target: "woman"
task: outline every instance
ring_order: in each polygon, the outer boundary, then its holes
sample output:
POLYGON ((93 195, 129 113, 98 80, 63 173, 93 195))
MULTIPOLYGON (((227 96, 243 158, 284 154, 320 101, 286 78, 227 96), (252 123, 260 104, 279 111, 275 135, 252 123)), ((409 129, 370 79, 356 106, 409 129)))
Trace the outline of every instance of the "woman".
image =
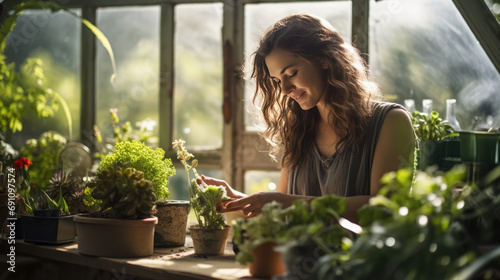
POLYGON ((267 125, 264 136, 274 149, 274 154, 281 152, 281 172, 277 192, 260 192, 250 195, 245 195, 234 190, 223 181, 202 176, 202 180, 209 184, 224 185, 228 191, 228 195, 234 199, 224 205, 220 205, 220 211, 225 212, 241 210, 249 217, 259 214, 263 205, 274 200, 281 202, 284 207, 290 206, 295 199, 311 200, 318 196, 332 194, 347 197, 346 219, 357 221, 356 211, 381 189, 380 178, 386 173, 407 166, 413 166, 415 136, 409 115, 401 105, 383 102, 379 89, 370 79, 369 71, 357 50, 343 40, 339 34, 326 22, 316 17, 301 14, 288 16, 278 21, 265 32, 254 55, 252 76, 256 81, 257 88, 254 100, 263 100, 261 106, 264 119, 267 125))

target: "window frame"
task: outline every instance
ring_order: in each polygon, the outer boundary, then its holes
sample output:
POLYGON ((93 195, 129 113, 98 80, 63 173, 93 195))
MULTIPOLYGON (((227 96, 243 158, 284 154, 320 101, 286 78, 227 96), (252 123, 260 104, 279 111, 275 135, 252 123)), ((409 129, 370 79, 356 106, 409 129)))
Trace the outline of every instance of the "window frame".
MULTIPOLYGON (((97 9, 107 7, 142 6, 160 6, 161 12, 160 25, 160 66, 159 105, 162 109, 159 113, 159 146, 165 150, 167 157, 175 159, 176 155, 171 146, 173 131, 174 62, 174 51, 175 5, 194 4, 223 3, 222 47, 223 51, 223 107, 221 111, 223 115, 223 143, 220 149, 208 150, 190 149, 200 161, 200 168, 221 169, 225 180, 239 190, 244 190, 244 174, 248 170, 279 171, 279 164, 257 149, 263 142, 258 133, 245 130, 244 119, 244 82, 240 71, 244 58, 244 12, 246 4, 265 3, 307 2, 303 0, 147 0, 54 0, 54 2, 70 9, 74 8, 81 9, 81 16, 96 25, 97 9), (244 154, 254 150, 256 156, 249 158, 244 154)), ((81 106, 80 141, 90 147, 94 147, 93 126, 96 122, 96 37, 87 29, 82 27, 81 38, 81 106)), ((500 28, 483 1, 452 0, 500 73, 500 28)), ((351 0, 352 6, 351 38, 368 64, 369 44, 369 19, 370 3, 375 0, 351 0)), ((310 0, 315 2, 344 0, 310 0)), ((8 2, 5 8, 9 9, 12 4, 8 2)))
MULTIPOLYGON (((160 6, 161 11, 160 24, 160 70, 159 105, 162 109, 159 113, 159 146, 166 151, 166 156, 175 159, 176 155, 171 146, 173 139, 173 128, 174 64, 174 10, 176 5, 183 4, 223 3, 223 15, 222 42, 223 54, 223 109, 223 143, 220 149, 208 150, 190 149, 200 161, 200 168, 213 168, 222 170, 223 179, 240 190, 244 190, 244 174, 248 170, 279 171, 279 164, 271 159, 268 155, 256 148, 262 140, 257 132, 246 131, 244 124, 244 82, 240 71, 244 58, 244 9, 246 4, 269 3, 306 2, 297 0, 275 0, 271 1, 251 0, 92 0, 55 0, 67 8, 76 8, 81 9, 82 17, 96 25, 97 9, 107 7, 140 6, 160 6), (255 156, 250 160, 244 156, 245 151, 255 151, 255 156)), ((93 126, 96 122, 96 38, 89 30, 83 29, 81 35, 81 128, 79 141, 91 147, 94 147, 93 126)), ((364 58, 368 58, 368 28, 369 0, 352 0, 352 40, 360 50, 364 58)), ((315 2, 330 1, 346 1, 344 0, 311 0, 315 2)))

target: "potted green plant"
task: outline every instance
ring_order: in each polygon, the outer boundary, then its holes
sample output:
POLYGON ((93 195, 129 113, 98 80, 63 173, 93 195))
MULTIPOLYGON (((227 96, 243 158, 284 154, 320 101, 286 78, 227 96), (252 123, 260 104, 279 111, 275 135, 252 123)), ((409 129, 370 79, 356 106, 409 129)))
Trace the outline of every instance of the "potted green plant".
POLYGON ((248 263, 251 276, 269 278, 276 275, 284 274, 284 279, 309 279, 311 273, 320 257, 339 248, 344 241, 352 239, 352 234, 340 225, 339 221, 344 224, 349 222, 339 217, 345 210, 346 203, 345 198, 333 195, 319 197, 311 201, 310 206, 306 201, 300 200, 295 201, 292 205, 284 210, 279 202, 272 202, 265 205, 261 214, 253 218, 236 220, 234 224, 235 240, 238 249, 236 260, 243 265, 248 263))
POLYGON ((97 175, 88 184, 92 197, 97 200, 101 208, 98 212, 87 215, 74 216, 78 238, 78 249, 81 254, 105 257, 143 257, 152 255, 154 247, 154 229, 158 219, 154 215, 156 198, 153 181, 146 179, 145 174, 128 162, 114 161, 112 165, 105 168, 101 165, 97 175))
POLYGON ((225 189, 219 186, 209 185, 204 184, 198 185, 196 179, 190 180, 189 171, 193 170, 194 176, 199 177, 195 168, 199 162, 184 148, 184 140, 180 139, 173 142, 173 148, 177 148, 177 157, 184 166, 190 195, 191 208, 194 212, 198 224, 190 226, 189 229, 194 246, 195 254, 202 255, 219 255, 224 253, 227 238, 230 230, 230 226, 226 225, 223 215, 216 210, 216 205, 222 201, 226 201, 230 199, 226 194, 225 189))
POLYGON ((286 221, 283 216, 283 210, 280 203, 276 202, 265 204, 261 214, 251 219, 246 219, 240 218, 233 221, 234 239, 234 245, 236 256, 236 261, 243 265, 248 264, 249 268, 250 274, 255 277, 269 278, 275 275, 282 275, 285 271, 285 265, 282 259, 281 252, 274 249, 278 246, 279 235, 285 226, 286 221))
MULTIPOLYGON (((24 203, 24 208, 19 212, 26 212, 21 216, 24 234, 24 240, 27 242, 53 244, 60 244, 75 241, 76 233, 73 220, 73 215, 69 211, 68 206, 60 191, 56 200, 51 198, 43 189, 35 187, 25 181, 18 190, 19 195, 21 196, 24 203)), ((14 162, 14 166, 17 170, 21 169, 25 169, 30 165, 29 161, 14 162)))
POLYGON ((168 186, 168 179, 176 173, 175 169, 170 158, 165 158, 165 153, 163 149, 159 148, 153 149, 141 141, 132 139, 115 143, 114 152, 106 156, 101 160, 100 167, 104 171, 116 162, 128 162, 136 169, 144 173, 144 177, 152 182, 153 190, 156 196, 156 208, 157 210, 155 214, 158 218, 158 224, 155 230, 155 247, 166 247, 183 246, 185 242, 189 209, 189 201, 176 201, 168 200, 169 193, 168 186))
POLYGON ((52 199, 41 189, 39 193, 36 197, 25 196, 26 206, 28 214, 21 215, 22 219, 24 238, 26 242, 45 244, 61 244, 75 241, 76 235, 75 225, 73 221, 74 215, 70 214, 62 196, 59 197, 59 202, 52 199))
MULTIPOLYGON (((156 215, 158 218, 158 223, 155 229, 155 247, 176 247, 183 246, 185 242, 187 230, 187 224, 189 209, 189 201, 179 200, 168 200, 168 195, 160 196, 156 204, 156 215)), ((115 147, 118 143, 134 141, 138 141, 146 144, 150 137, 142 128, 138 131, 132 129, 132 125, 128 121, 120 125, 120 119, 118 115, 118 109, 112 107, 109 111, 113 130, 113 137, 104 139, 97 125, 94 125, 94 133, 98 146, 95 156, 101 159, 115 152, 115 147)), ((175 170, 172 166, 171 169, 166 171, 169 177, 175 174, 175 170)), ((169 161, 169 168, 171 166, 169 161)))
POLYGON ((419 140, 418 159, 418 168, 422 170, 433 165, 437 165, 440 170, 447 171, 454 165, 460 163, 460 142, 459 135, 446 120, 443 120, 439 117, 439 113, 435 111, 431 112, 430 116, 423 114, 418 111, 414 111, 411 116, 412 122, 416 135, 419 140))

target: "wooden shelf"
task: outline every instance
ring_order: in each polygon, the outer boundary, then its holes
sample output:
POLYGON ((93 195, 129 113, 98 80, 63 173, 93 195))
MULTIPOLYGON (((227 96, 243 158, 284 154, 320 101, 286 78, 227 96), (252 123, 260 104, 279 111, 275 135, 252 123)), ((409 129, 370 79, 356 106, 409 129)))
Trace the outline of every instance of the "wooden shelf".
MULTIPOLYGON (((123 259, 94 257, 78 254, 77 243, 72 243, 60 245, 39 245, 25 242, 21 240, 16 240, 15 248, 16 256, 30 256, 45 260, 55 261, 61 263, 70 264, 112 272, 119 275, 131 275, 146 279, 252 279, 246 266, 239 265, 235 260, 235 256, 231 249, 231 244, 226 246, 226 250, 224 255, 216 256, 195 256, 191 240, 188 236, 185 246, 181 247, 167 248, 156 248, 152 256, 144 258, 129 258, 123 259)), ((1 239, 0 244, 1 251, 5 252, 8 245, 5 239, 1 239)), ((6 254, 2 253, 1 258, 5 258, 6 254)))

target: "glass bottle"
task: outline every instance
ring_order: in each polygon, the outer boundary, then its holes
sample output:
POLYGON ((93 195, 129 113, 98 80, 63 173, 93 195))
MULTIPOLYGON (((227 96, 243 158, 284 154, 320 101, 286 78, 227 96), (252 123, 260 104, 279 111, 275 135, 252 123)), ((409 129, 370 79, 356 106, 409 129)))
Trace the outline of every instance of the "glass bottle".
POLYGON ((412 99, 405 99, 404 102, 404 106, 410 114, 414 112, 416 109, 415 105, 415 101, 412 99))
POLYGON ((423 109, 422 113, 430 117, 433 110, 433 100, 431 99, 423 99, 422 103, 423 105, 423 109))
POLYGON ((446 119, 450 125, 452 127, 457 131, 461 131, 461 129, 458 121, 457 121, 455 113, 456 99, 447 99, 446 102, 446 119))

